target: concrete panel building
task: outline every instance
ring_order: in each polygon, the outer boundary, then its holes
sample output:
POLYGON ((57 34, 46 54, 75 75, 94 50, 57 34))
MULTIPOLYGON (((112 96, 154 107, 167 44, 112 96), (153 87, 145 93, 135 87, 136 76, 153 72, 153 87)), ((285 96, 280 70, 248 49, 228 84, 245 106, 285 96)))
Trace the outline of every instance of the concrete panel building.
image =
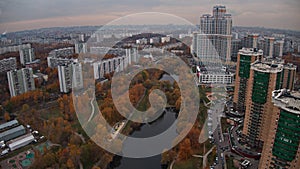
POLYGON ((9 58, 0 60, 0 73, 3 72, 5 72, 16 69, 17 67, 16 59, 15 57, 11 57, 9 58))
POLYGON ((58 73, 60 88, 60 92, 65 93, 67 93, 71 91, 72 87, 79 89, 83 87, 83 82, 82 67, 81 63, 70 63, 72 64, 60 65, 58 67, 58 73))
POLYGON ((75 53, 79 54, 80 53, 87 53, 87 43, 79 42, 80 43, 75 43, 75 53))
POLYGON ((63 48, 52 50, 49 54, 50 57, 66 57, 70 56, 74 54, 74 48, 72 47, 66 47, 68 48, 63 48))
POLYGON ((126 49, 125 52, 120 53, 123 55, 116 55, 119 57, 109 58, 111 59, 106 59, 99 61, 93 63, 94 77, 96 79, 103 78, 105 74, 110 73, 114 71, 123 71, 129 65, 132 63, 137 63, 139 59, 139 56, 136 48, 129 48, 131 49, 126 49))
POLYGON ((48 56, 47 59, 48 67, 53 68, 55 68, 60 65, 70 64, 74 62, 77 62, 77 59, 72 59, 57 57, 48 56))
POLYGON ((35 59, 34 49, 32 48, 23 48, 25 49, 20 49, 19 53, 20 57, 20 63, 23 65, 27 65, 25 64, 30 63, 34 61, 35 59))
POLYGON ((6 53, 9 52, 17 52, 21 50, 21 49, 30 48, 31 48, 31 44, 27 43, 29 44, 24 44, 12 46, 0 47, 0 54, 6 53))
POLYGON ((32 68, 23 68, 19 70, 14 70, 7 72, 7 75, 9 87, 11 97, 30 91, 35 90, 35 85, 34 81, 32 68))

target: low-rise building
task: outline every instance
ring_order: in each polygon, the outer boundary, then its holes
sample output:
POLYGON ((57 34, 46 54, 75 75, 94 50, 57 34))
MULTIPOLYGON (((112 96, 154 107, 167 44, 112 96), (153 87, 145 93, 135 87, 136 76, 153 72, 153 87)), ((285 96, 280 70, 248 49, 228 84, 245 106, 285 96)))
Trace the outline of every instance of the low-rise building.
POLYGON ((208 72, 206 73, 200 73, 198 74, 199 78, 199 83, 202 84, 233 84, 234 74, 230 73, 220 72, 208 72))
POLYGON ((198 79, 200 84, 232 84, 234 80, 234 74, 230 72, 226 71, 201 71, 199 67, 197 67, 197 73, 198 79))
POLYGON ((160 43, 160 38, 158 37, 152 37, 154 38, 150 38, 150 44, 155 44, 160 43))
POLYGON ((147 44, 148 42, 149 41, 145 38, 141 38, 143 39, 138 39, 136 40, 136 44, 147 44))
POLYGON ((5 130, 14 126, 15 126, 19 124, 17 120, 13 120, 8 122, 7 122, 0 125, 0 131, 5 130))
POLYGON ((161 37, 161 43, 165 43, 170 42, 171 38, 170 36, 165 36, 167 37, 161 37))
POLYGON ((8 143, 8 148, 9 146, 10 151, 13 151, 17 149, 25 146, 31 143, 35 140, 34 136, 30 133, 28 134, 27 134, 23 136, 22 136, 10 141, 10 143, 8 143))
POLYGON ((2 140, 4 141, 8 141, 15 138, 25 134, 26 132, 25 127, 22 125, 21 124, 20 126, 7 130, 1 133, 0 134, 0 138, 1 142, 2 140))

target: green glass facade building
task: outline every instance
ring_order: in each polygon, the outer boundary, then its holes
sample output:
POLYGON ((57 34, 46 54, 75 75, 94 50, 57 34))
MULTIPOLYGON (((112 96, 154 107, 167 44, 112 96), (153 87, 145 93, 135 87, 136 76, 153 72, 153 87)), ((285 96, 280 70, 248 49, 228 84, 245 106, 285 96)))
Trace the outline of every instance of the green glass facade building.
POLYGON ((300 143, 300 92, 291 92, 285 89, 282 89, 273 91, 272 96, 272 100, 273 106, 272 111, 275 116, 270 118, 270 126, 269 131, 268 138, 264 146, 264 149, 262 153, 262 157, 259 168, 272 168, 277 169, 286 168, 290 168, 294 169, 299 168, 300 164, 299 155, 300 157, 300 151, 299 147, 300 143))
POLYGON ((265 140, 265 136, 269 127, 268 121, 269 117, 272 113, 270 110, 271 100, 271 95, 272 91, 276 89, 277 83, 281 81, 281 74, 284 67, 280 64, 270 64, 266 62, 257 61, 253 63, 252 62, 250 70, 249 81, 246 91, 247 90, 245 101, 246 108, 245 115, 245 119, 244 124, 243 133, 246 137, 248 143, 252 148, 257 148, 258 151, 262 150, 263 144, 265 140))
POLYGON ((245 106, 245 101, 247 93, 247 88, 249 81, 251 64, 257 60, 261 60, 262 58, 263 53, 260 49, 259 51, 253 48, 244 48, 239 51, 237 61, 236 74, 235 85, 234 98, 233 100, 235 109, 241 112, 245 112, 246 104, 245 106))

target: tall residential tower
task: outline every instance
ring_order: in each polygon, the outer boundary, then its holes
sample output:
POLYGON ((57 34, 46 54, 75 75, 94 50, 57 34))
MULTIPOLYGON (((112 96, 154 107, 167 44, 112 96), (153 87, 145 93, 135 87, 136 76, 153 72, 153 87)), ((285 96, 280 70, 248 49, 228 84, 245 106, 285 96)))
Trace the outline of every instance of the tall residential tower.
POLYGON ((7 72, 7 75, 9 87, 11 97, 33 90, 35 90, 35 85, 33 76, 33 72, 31 68, 25 68, 18 70, 14 70, 7 72))
POLYGON ((283 65, 281 64, 265 62, 257 61, 251 64, 251 65, 248 83, 245 103, 246 107, 244 123, 243 132, 247 139, 247 141, 251 147, 256 147, 260 149, 267 138, 268 133, 270 128, 269 118, 273 115, 272 106, 272 92, 280 88, 281 78, 281 74, 283 70, 283 65))
POLYGON ((272 112, 268 118, 270 125, 264 144, 262 154, 259 165, 259 168, 263 169, 276 168, 283 168, 298 169, 300 165, 300 107, 300 92, 291 92, 285 89, 273 91, 272 96, 272 101, 271 108, 272 112))
POLYGON ((234 102, 234 106, 238 111, 243 112, 244 112, 246 107, 245 102, 246 95, 248 91, 247 87, 249 84, 250 71, 251 63, 255 62, 257 60, 262 60, 263 54, 264 53, 260 50, 255 49, 251 48, 244 48, 240 50, 239 51, 237 60, 236 73, 235 86, 233 102, 234 102))
POLYGON ((35 59, 34 49, 32 48, 23 48, 25 49, 20 49, 19 53, 20 57, 20 62, 23 66, 24 65, 27 63, 33 62, 35 59))
POLYGON ((77 89, 81 89, 83 86, 83 81, 82 68, 82 64, 80 63, 70 63, 72 64, 58 65, 58 72, 60 88, 60 92, 65 93, 67 93, 71 91, 72 87, 77 89))
POLYGON ((193 33, 193 37, 192 52, 193 54, 197 55, 201 62, 208 62, 213 63, 217 61, 228 62, 231 60, 231 51, 232 29, 232 19, 231 14, 226 13, 226 7, 221 5, 213 6, 213 15, 208 14, 204 14, 204 15, 200 17, 200 32, 193 33))

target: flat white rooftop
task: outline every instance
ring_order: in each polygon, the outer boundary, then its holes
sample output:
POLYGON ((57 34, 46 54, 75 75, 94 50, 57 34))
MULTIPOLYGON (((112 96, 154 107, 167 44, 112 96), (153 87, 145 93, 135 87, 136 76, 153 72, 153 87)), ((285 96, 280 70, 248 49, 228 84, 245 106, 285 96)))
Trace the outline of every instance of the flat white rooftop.
POLYGON ((272 100, 275 105, 289 112, 294 113, 300 115, 300 92, 285 90, 287 89, 279 89, 281 90, 276 90, 272 92, 272 100))

